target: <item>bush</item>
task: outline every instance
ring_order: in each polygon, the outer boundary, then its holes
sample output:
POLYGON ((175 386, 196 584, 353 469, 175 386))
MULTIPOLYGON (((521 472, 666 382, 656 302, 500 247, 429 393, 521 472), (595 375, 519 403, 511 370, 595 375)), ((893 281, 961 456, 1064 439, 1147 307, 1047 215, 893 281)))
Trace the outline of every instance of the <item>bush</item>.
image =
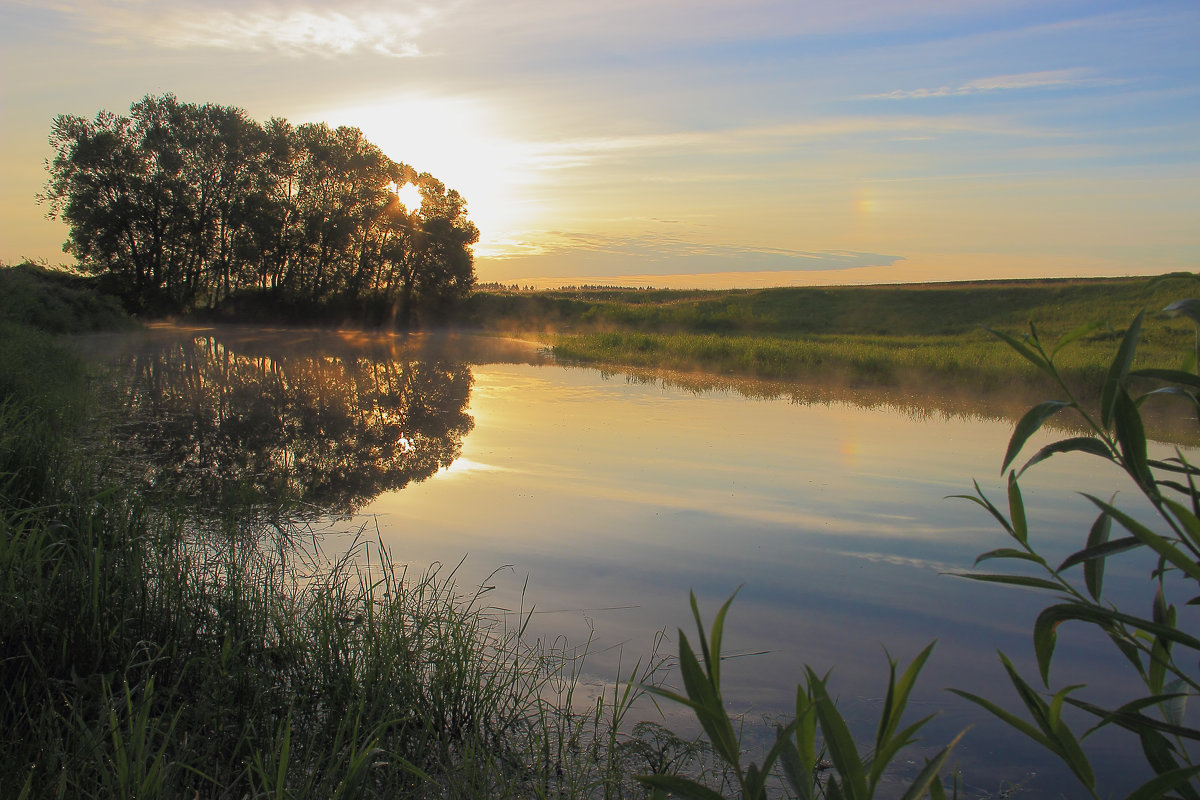
POLYGON ((79 333, 132 327, 132 323, 116 297, 101 291, 97 280, 64 270, 58 270, 27 262, 14 266, 0 265, 0 320, 19 324, 52 333, 79 333))

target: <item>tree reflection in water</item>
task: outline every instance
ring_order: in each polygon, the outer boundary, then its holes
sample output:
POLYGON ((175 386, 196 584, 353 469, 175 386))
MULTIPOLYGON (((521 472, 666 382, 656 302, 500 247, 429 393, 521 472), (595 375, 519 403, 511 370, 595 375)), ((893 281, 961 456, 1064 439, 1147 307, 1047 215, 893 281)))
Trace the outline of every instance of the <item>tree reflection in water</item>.
POLYGON ((381 493, 425 479, 454 462, 474 422, 466 410, 473 378, 468 364, 437 354, 387 347, 302 348, 293 355, 277 336, 252 340, 205 332, 196 335, 159 337, 154 347, 138 349, 118 358, 114 385, 116 418, 107 428, 121 465, 148 491, 173 495, 189 507, 212 510, 267 504, 315 514, 350 514, 381 493))

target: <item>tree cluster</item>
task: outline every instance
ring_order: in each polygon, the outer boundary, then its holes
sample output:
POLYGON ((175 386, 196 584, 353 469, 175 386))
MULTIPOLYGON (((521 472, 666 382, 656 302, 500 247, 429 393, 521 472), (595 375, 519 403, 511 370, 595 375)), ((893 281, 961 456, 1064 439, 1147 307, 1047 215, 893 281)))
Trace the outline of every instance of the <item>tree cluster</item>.
POLYGON ((104 275, 137 311, 162 312, 215 308, 240 295, 263 295, 292 308, 340 307, 407 326, 417 311, 437 312, 466 293, 474 283, 472 247, 479 233, 467 217, 465 199, 431 176, 389 158, 356 128, 313 123, 294 126, 276 117, 261 125, 235 107, 184 103, 168 94, 146 97, 132 105, 128 117, 102 111, 92 120, 64 114, 54 119, 49 141, 57 153, 47 164, 49 179, 42 199, 71 227, 65 248, 88 272, 104 275), (419 188, 420 208, 405 208, 395 190, 409 182, 419 188))

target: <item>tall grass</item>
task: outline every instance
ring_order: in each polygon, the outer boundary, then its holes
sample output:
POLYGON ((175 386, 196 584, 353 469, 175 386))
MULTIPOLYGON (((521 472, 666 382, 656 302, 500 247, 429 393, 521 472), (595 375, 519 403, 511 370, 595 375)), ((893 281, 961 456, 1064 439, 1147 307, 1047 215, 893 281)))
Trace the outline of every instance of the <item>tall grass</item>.
MULTIPOLYGON (((1113 279, 1006 281, 916 285, 776 288, 755 290, 691 291, 642 290, 556 290, 523 293, 478 291, 464 304, 462 322, 489 328, 591 332, 617 329, 661 333, 713 333, 764 336, 821 335, 951 337, 977 332, 980 328, 1021 329, 1031 319, 1047 324, 1046 334, 1056 336, 1098 319, 1120 327, 1141 308, 1160 308, 1176 298, 1184 281, 1174 278, 1156 283, 1138 278, 1113 279)), ((1189 330, 1181 323, 1174 329, 1185 337, 1189 330)))
MULTIPOLYGON (((1183 276, 1148 281, 1141 279, 1052 280, 910 286, 789 288, 711 292, 617 291, 556 291, 533 293, 476 293, 468 307, 467 321, 492 329, 548 334, 559 358, 634 367, 657 367, 774 379, 834 376, 862 383, 892 383, 914 370, 989 388, 1034 374, 1024 362, 986 333, 986 329, 1020 329, 1035 320, 1042 335, 1057 336, 1091 323, 1100 323, 1060 365, 1065 376, 1080 386, 1094 385, 1103 376, 1111 350, 1123 333, 1122 323, 1142 308, 1162 308, 1177 296, 1183 276)), ((1171 363, 1189 345, 1194 334, 1184 320, 1167 321, 1141 342, 1140 363, 1171 363)))
MULTIPOLYGON (((914 337, 846 336, 768 337, 709 334, 658 334, 633 331, 612 331, 599 333, 555 337, 554 350, 560 360, 616 364, 634 367, 653 367, 770 379, 829 378, 868 384, 894 384, 924 374, 985 389, 1001 386, 1016 376, 1037 377, 1037 373, 1007 347, 982 333, 953 337, 914 337)), ((1060 369, 1070 381, 1083 385, 1094 384, 1104 373, 1114 345, 1104 333, 1065 355, 1060 369)), ((1139 355, 1139 364, 1152 364, 1156 352, 1150 348, 1139 355)))
POLYGON ((83 417, 84 375, 68 351, 23 329, 4 341, 0 406, 0 783, 18 797, 415 797, 644 796, 626 763, 655 732, 632 738, 620 731, 626 710, 661 662, 651 660, 633 670, 624 688, 577 711, 580 653, 527 638, 522 616, 514 625, 487 607, 485 591, 460 592, 451 573, 407 574, 380 545, 364 537, 336 559, 324 554, 317 539, 281 520, 253 524, 222 514, 218 523, 200 525, 177 509, 152 504, 107 483, 94 457, 84 458, 72 449, 72 434, 83 417), (65 385, 30 382, 18 366, 39 361, 64 367, 65 385))

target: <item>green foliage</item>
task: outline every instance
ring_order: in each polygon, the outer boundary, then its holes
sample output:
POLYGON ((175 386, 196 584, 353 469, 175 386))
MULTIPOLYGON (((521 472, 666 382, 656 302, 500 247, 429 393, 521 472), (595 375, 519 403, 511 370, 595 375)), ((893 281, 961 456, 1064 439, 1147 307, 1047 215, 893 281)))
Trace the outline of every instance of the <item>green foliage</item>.
MULTIPOLYGON (((864 800, 873 797, 899 752, 916 740, 915 735, 932 717, 926 717, 899 728, 910 693, 934 645, 927 646, 897 679, 897 663, 889 657, 889 682, 873 744, 866 752, 860 752, 848 725, 828 690, 828 675, 822 677, 806 666, 804 682, 797 685, 795 717, 785 725, 778 725, 774 743, 760 763, 743 763, 741 744, 721 693, 721 649, 726 615, 734 597, 730 597, 719 610, 707 637, 694 593, 690 598, 700 649, 699 659, 684 632, 679 630, 679 667, 685 687, 682 694, 657 686, 643 686, 645 691, 690 708, 716 753, 733 773, 736 795, 744 800, 765 800, 778 761, 788 790, 803 800, 819 797, 864 800)), ((658 790, 693 800, 720 800, 724 795, 701 782, 683 775, 640 775, 637 780, 658 790)), ((927 796, 945 797, 939 773, 962 734, 927 762, 905 789, 903 796, 906 800, 927 796)))
MULTIPOLYGON (((1001 328, 1023 325, 1027 319, 1048 320, 1050 334, 1063 335, 1099 320, 1130 318, 1142 305, 1163 305, 1176 296, 1183 277, 1166 275, 1149 284, 1143 279, 1046 280, 886 286, 794 287, 747 290, 564 289, 529 292, 478 290, 463 309, 467 321, 488 327, 507 327, 523 330, 568 326, 575 331, 636 330, 643 332, 771 336, 848 335, 868 337, 959 337, 977 332, 981 326, 1001 328)), ((1180 324, 1156 329, 1155 340, 1167 335, 1176 343, 1190 339, 1191 329, 1180 324)), ((1085 338, 1109 341, 1119 337, 1106 328, 1084 331, 1085 338)))
POLYGON ((476 227, 467 219, 465 199, 429 175, 391 160, 356 128, 309 124, 294 127, 279 118, 260 126, 237 108, 183 103, 169 94, 134 102, 127 117, 101 111, 92 120, 63 114, 54 119, 49 141, 55 152, 43 199, 71 228, 66 248, 87 271, 98 274, 136 311, 157 314, 222 308, 246 314, 246 305, 294 315, 317 311, 409 325, 415 311, 438 315, 469 290, 474 280, 471 246, 479 239, 476 227), (391 190, 408 182, 417 186, 423 199, 419 209, 406 209, 391 190))
MULTIPOLYGON (((1200 766, 1196 758, 1200 732, 1185 717, 1186 702, 1200 690, 1200 678, 1192 667, 1200 653, 1200 639, 1185 627, 1171 597, 1182 597, 1192 605, 1200 589, 1200 505, 1199 470, 1178 450, 1173 458, 1151 459, 1140 409, 1154 395, 1181 398, 1194 410, 1200 385, 1192 358, 1190 371, 1134 367, 1145 318, 1140 312, 1125 332, 1094 396, 1098 398, 1098 409, 1084 403, 1065 380, 1056 358, 1063 346, 1085 334, 1070 332, 1048 350, 1036 328, 1023 338, 997 333, 1009 346, 1057 385, 1063 398, 1034 406, 1016 425, 1000 468, 1008 471, 1009 502, 1006 514, 979 490, 965 498, 978 504, 994 517, 1017 546, 988 551, 976 561, 1007 560, 1031 564, 1043 574, 1039 578, 1023 573, 964 573, 966 578, 1052 592, 1056 600, 1039 614, 1033 628, 1033 642, 1041 683, 1049 690, 1059 633, 1065 622, 1085 623, 1104 633, 1114 646, 1113 656, 1128 662, 1141 680, 1142 691, 1114 708, 1079 698, 1083 684, 1069 684, 1045 696, 1023 679, 1003 652, 1000 657, 1028 720, 995 702, 967 692, 957 691, 1059 757, 1094 798, 1100 796, 1094 770, 1082 744, 1095 729, 1116 725, 1132 734, 1154 776, 1129 797, 1200 798, 1200 766), (1152 512, 1154 523, 1146 523, 1107 500, 1084 494, 1099 512, 1080 549, 1055 566, 1037 551, 1022 502, 1018 481, 1032 465, 1069 451, 1104 459, 1123 471, 1152 512), (1137 550, 1152 552, 1156 565, 1149 577, 1146 615, 1112 605, 1104 595, 1104 571, 1109 560, 1137 550), (1077 415, 1087 434, 1054 441, 1040 449, 1017 470, 1011 467, 1046 420, 1065 411, 1077 415), (1093 715, 1096 724, 1083 735, 1075 735, 1062 715, 1068 705, 1093 715), (1123 535, 1111 539, 1115 527, 1123 535)), ((1193 318, 1196 300, 1174 302, 1166 310, 1193 318)))
POLYGON ((132 325, 117 298, 99 291, 95 280, 78 274, 31 263, 23 263, 12 266, 0 265, 0 322, 10 322, 53 333, 78 333, 126 328, 132 325))

